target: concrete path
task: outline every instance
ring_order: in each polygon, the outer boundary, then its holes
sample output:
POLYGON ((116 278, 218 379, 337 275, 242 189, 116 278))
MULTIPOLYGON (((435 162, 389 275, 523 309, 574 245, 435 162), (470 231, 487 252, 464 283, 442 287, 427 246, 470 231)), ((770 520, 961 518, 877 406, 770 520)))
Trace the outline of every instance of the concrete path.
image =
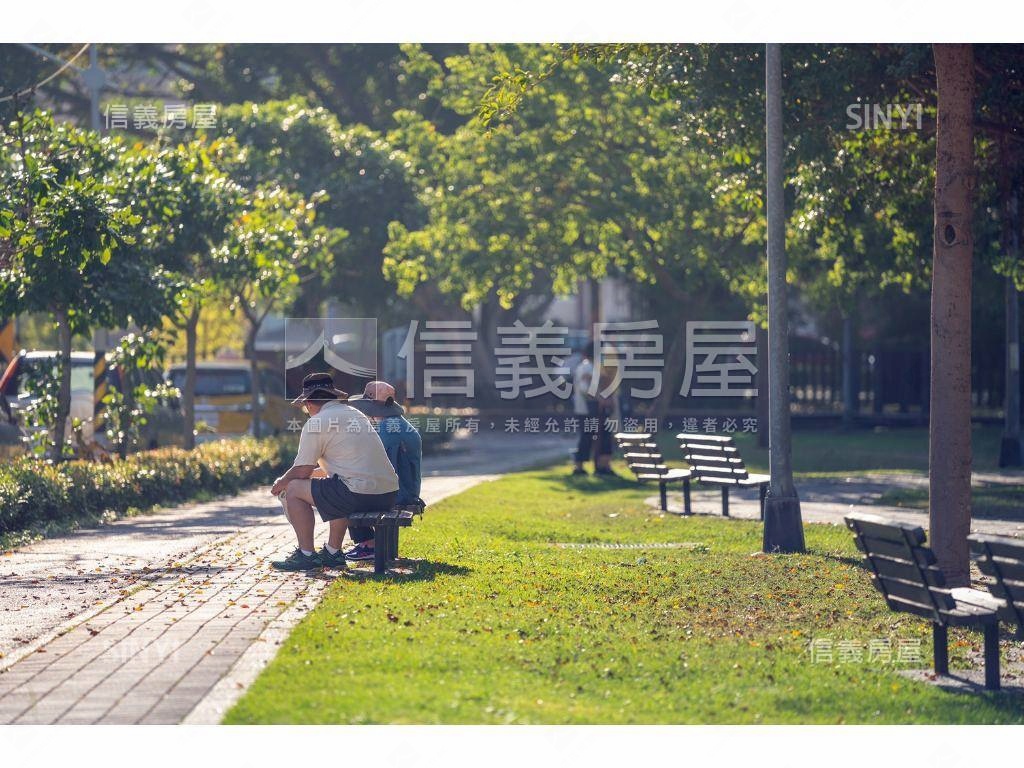
MULTIPOLYGON (((830 478, 796 481, 804 522, 843 524, 843 517, 855 508, 927 527, 928 519, 926 510, 880 505, 879 501, 884 493, 895 488, 927 488, 927 475, 901 474, 854 475, 843 478, 830 478)), ((972 532, 1017 536, 1024 536, 1024 520, 1003 520, 991 518, 977 518, 972 521, 972 532)), ((757 491, 746 489, 740 491, 730 490, 730 515, 737 518, 758 519, 759 510, 757 491)), ((721 493, 716 487, 702 488, 697 483, 691 492, 691 506, 694 513, 721 515, 721 493)), ((1009 484, 1024 483, 1024 479, 1018 475, 1000 475, 989 473, 983 475, 975 474, 974 483, 1009 484)), ((669 512, 682 513, 684 508, 681 491, 670 491, 668 499, 669 512)), ((644 499, 647 505, 658 508, 660 504, 657 494, 644 499)))
MULTIPOLYGON (((263 487, 225 500, 173 508, 34 544, 0 557, 0 723, 151 723, 216 722, 267 663, 294 624, 312 607, 333 576, 277 573, 268 567, 269 558, 289 552, 295 542, 277 504, 263 487)), ((457 439, 448 451, 426 460, 423 497, 430 504, 505 473, 567 457, 573 441, 557 435, 512 435, 483 433, 457 439)))

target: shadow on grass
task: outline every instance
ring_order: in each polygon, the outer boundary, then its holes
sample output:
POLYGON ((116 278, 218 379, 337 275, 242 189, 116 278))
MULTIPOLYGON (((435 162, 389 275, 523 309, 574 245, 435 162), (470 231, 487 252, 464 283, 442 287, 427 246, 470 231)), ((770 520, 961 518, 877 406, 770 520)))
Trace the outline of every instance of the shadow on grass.
POLYGON ((610 475, 600 475, 589 473, 585 475, 577 475, 560 470, 553 470, 542 475, 544 480, 560 483, 572 489, 582 491, 598 491, 634 487, 638 487, 637 481, 633 478, 617 473, 610 475))
POLYGON ((382 574, 374 574, 371 563, 364 567, 349 568, 342 571, 323 571, 311 573, 310 578, 332 580, 340 578, 355 581, 383 581, 399 583, 431 581, 440 576, 466 576, 472 573, 472 569, 462 566, 427 560, 399 559, 390 563, 388 570, 382 574))
POLYGON ((853 566, 868 572, 868 567, 862 556, 852 555, 845 555, 839 554, 833 551, 817 550, 813 548, 808 548, 807 553, 821 558, 835 561, 849 566, 853 566))
POLYGON ((934 686, 946 692, 953 694, 987 698, 991 704, 1001 709, 1006 709, 1015 714, 1019 713, 1024 692, 1024 681, 1007 679, 1003 674, 1000 684, 1000 691, 991 691, 984 687, 984 670, 975 668, 952 670, 948 675, 938 675, 929 669, 900 671, 901 675, 915 681, 934 686))

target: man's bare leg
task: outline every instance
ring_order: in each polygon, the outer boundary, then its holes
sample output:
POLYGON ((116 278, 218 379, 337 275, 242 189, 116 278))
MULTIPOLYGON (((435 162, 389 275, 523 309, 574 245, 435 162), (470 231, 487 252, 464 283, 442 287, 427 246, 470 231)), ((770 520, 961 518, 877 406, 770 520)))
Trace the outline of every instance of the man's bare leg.
POLYGON ((295 531, 300 549, 304 551, 315 551, 314 534, 314 527, 315 523, 313 507, 314 502, 311 493, 311 480, 294 479, 289 482, 283 495, 288 519, 295 531))
POLYGON ((329 527, 328 546, 333 550, 340 550, 348 527, 349 521, 346 519, 337 519, 329 521, 329 527))
POLYGON ((277 497, 280 502, 285 516, 289 523, 291 523, 291 519, 289 514, 287 505, 286 500, 286 496, 284 492, 283 492, 277 497))

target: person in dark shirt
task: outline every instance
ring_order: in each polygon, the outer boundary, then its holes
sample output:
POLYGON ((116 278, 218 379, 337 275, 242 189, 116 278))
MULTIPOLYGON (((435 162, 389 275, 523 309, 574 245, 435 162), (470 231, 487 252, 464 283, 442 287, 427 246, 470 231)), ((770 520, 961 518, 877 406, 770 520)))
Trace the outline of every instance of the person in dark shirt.
MULTIPOLYGON (((365 414, 375 426, 391 462, 399 478, 397 505, 420 503, 422 452, 421 436, 414 426, 404 417, 404 408, 395 401, 395 388, 387 382, 373 381, 366 385, 363 395, 349 398, 348 404, 365 414)), ((368 527, 352 527, 348 533, 356 544, 346 552, 346 559, 353 561, 373 560, 374 555, 373 529, 368 527)))

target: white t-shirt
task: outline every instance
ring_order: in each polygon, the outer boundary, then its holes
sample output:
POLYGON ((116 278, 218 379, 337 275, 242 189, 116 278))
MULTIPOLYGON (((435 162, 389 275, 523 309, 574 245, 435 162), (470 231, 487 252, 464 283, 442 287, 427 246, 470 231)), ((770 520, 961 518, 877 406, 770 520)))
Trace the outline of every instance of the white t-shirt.
POLYGON ((573 374, 573 394, 574 412, 578 415, 586 415, 588 412, 587 404, 589 397, 588 391, 592 383, 594 369, 592 361, 585 357, 575 368, 573 374))
POLYGON ((307 420, 300 433, 299 446, 294 466, 318 465, 330 476, 337 474, 354 493, 381 494, 399 490, 399 481, 378 434, 366 416, 354 408, 339 401, 333 401, 324 405, 318 413, 307 420))

